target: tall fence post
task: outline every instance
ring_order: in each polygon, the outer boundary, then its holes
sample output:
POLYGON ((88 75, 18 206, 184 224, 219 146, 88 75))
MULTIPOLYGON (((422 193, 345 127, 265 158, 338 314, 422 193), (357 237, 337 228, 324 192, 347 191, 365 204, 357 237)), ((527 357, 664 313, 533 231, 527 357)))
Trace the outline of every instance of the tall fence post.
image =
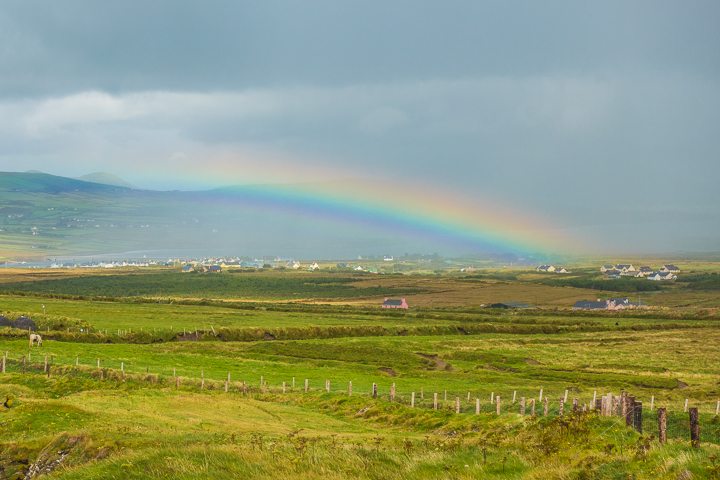
POLYGON ((547 417, 549 412, 549 397, 545 397, 544 410, 544 416, 547 417))
POLYGON ((619 412, 620 396, 614 396, 613 399, 612 416, 618 416, 619 412))
POLYGON ((568 394, 568 390, 566 388, 563 400, 563 403, 567 403, 568 394))
POLYGON ((654 395, 651 396, 651 402, 650 409, 651 413, 653 411, 654 403, 654 395))
POLYGON ((433 393, 434 397, 433 409, 436 410, 437 410, 438 406, 438 395, 437 393, 433 393))
POLYGON ((539 394, 539 401, 542 401, 543 399, 543 390, 541 387, 539 394))
POLYGON ((513 404, 516 403, 516 393, 518 392, 514 391, 513 394, 513 404))
POLYGON ((700 442, 700 436, 699 415, 697 407, 693 407, 689 409, 690 432, 691 440, 691 447, 698 447, 700 442))
MULTIPOLYGON (((720 415, 720 401, 717 402, 716 411, 716 415, 720 415)), ((3 374, 4 372, 4 358, 3 360, 3 374)))
POLYGON ((524 416, 526 414, 525 409, 526 411, 525 397, 521 397, 520 400, 520 414, 524 416))
POLYGON ((468 392, 467 397, 467 402, 469 403, 471 398, 471 394, 472 393, 468 392))
POLYGON ((500 415, 501 413, 501 400, 500 396, 497 396, 496 399, 496 411, 497 415, 500 415))
POLYGON ((394 402, 395 400, 395 383, 393 383, 391 387, 390 402, 394 402))
POLYGON ((309 383, 308 379, 305 379, 305 393, 308 393, 308 389, 309 383))
POLYGON ((375 383, 373 383, 373 388, 372 393, 373 399, 376 399, 377 397, 377 384, 375 383))
POLYGON ((460 398, 458 397, 456 397, 455 408, 455 413, 458 414, 460 413, 460 398))
POLYGON ((688 399, 685 399, 684 408, 684 413, 687 413, 688 409, 688 399))
POLYGON ((44 362, 44 372, 47 372, 48 368, 48 362, 47 355, 45 355, 44 362))
POLYGON ((564 402, 562 396, 559 400, 559 415, 562 416, 564 415, 564 402))
POLYGON ((573 412, 577 412, 579 409, 579 399, 577 398, 573 398, 572 401, 572 410, 573 412))
POLYGON ((635 402, 634 407, 634 413, 635 411, 634 420, 634 427, 638 433, 642 434, 643 430, 642 423, 642 402, 635 402))
POLYGON ((352 381, 349 381, 348 396, 352 396, 352 381))
POLYGON ((420 396, 421 399, 424 399, 424 389, 425 388, 421 387, 420 396))
POLYGON ((295 385, 295 377, 292 377, 292 388, 294 391, 295 385))
POLYGON ((476 415, 479 415, 480 413, 480 399, 478 398, 476 398, 476 415))
POLYGON ((635 396, 628 395, 626 400, 627 402, 627 414, 625 419, 626 421, 626 426, 630 427, 634 425, 635 396))
POLYGON ((415 404, 415 392, 412 392, 411 395, 411 408, 414 408, 415 404))
POLYGON ((659 439, 660 443, 667 443, 667 425, 666 408, 660 407, 658 410, 658 425, 659 439))
POLYGON ((534 418, 535 416, 535 402, 536 402, 534 398, 531 401, 531 414, 534 418))
POLYGON ((283 380, 282 385, 282 393, 285 394, 286 392, 286 384, 283 380))

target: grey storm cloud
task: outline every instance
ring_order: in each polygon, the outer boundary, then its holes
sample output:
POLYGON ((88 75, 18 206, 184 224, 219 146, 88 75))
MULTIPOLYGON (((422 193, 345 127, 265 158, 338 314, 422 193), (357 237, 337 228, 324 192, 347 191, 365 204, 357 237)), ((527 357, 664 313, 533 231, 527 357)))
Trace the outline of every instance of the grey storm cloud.
POLYGON ((202 188, 236 181, 232 177, 194 186, 170 175, 150 181, 140 172, 152 168, 162 171, 214 155, 281 157, 312 177, 346 173, 369 179, 380 175, 421 182, 431 181, 469 195, 492 195, 510 206, 540 210, 562 227, 605 238, 614 249, 719 249, 720 219, 720 49, 720 5, 716 2, 451 2, 264 2, 7 2, 0 6, 0 168, 6 170, 35 169, 72 176, 105 169, 147 188, 202 188), (666 229, 662 240, 648 238, 648 230, 666 229), (625 231, 622 241, 614 232, 625 231))

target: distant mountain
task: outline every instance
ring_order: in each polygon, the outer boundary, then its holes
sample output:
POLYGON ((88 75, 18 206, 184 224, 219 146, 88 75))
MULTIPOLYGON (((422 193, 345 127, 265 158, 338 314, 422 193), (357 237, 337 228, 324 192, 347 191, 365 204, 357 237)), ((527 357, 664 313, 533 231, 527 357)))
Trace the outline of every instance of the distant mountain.
POLYGON ((105 172, 96 172, 79 177, 76 179, 88 182, 97 183, 107 185, 116 186, 135 189, 136 187, 128 182, 117 176, 113 174, 105 172))

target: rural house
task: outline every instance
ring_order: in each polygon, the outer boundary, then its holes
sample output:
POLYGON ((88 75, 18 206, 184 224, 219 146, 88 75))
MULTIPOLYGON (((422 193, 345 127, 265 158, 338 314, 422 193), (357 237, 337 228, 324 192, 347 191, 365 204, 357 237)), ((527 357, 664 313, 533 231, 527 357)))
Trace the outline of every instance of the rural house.
POLYGON ((402 308, 407 309, 409 308, 407 303, 406 302, 405 298, 398 300, 393 299, 385 298, 383 303, 382 306, 384 308, 402 308))
POLYGON ((194 271, 193 267, 191 266, 186 266, 181 269, 182 274, 183 273, 190 273, 194 271))
POLYGON ((555 267, 551 265, 543 265, 536 267, 536 271, 543 272, 553 272, 555 271, 555 267))
POLYGON ((601 270, 602 273, 606 273, 608 271, 613 270, 616 268, 612 265, 603 265, 600 270, 601 270))
POLYGON ((676 280, 677 276, 670 273, 657 272, 646 277, 650 280, 660 281, 663 280, 676 280))
POLYGON ((673 265, 663 265, 660 269, 659 271, 663 273, 677 273, 681 272, 679 268, 673 265))
POLYGON ((318 266, 317 262, 313 262, 309 267, 308 270, 315 270, 319 268, 319 264, 318 266))
POLYGON ((630 272, 635 271, 635 268, 630 264, 619 264, 615 266, 615 269, 620 271, 621 272, 630 272))
POLYGON ((220 273, 222 272, 222 268, 219 266, 217 265, 207 266, 207 272, 212 273, 220 273))
POLYGON ((641 273, 646 276, 652 274, 653 272, 652 268, 651 268, 648 266, 643 266, 638 269, 638 271, 641 273))
POLYGON ((297 261, 291 261, 287 263, 286 263, 285 267, 288 268, 290 268, 297 269, 301 267, 300 263, 297 261))

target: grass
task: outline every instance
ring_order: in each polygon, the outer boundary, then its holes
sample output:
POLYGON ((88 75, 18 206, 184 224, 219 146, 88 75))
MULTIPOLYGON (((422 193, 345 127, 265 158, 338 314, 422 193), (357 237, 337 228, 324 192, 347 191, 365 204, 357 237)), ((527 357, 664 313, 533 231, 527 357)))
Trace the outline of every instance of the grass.
MULTIPOLYGON (((474 288, 528 288, 521 275, 483 277, 489 284, 457 281, 449 277, 383 278, 331 281, 345 274, 312 276, 290 271, 284 286, 282 274, 262 272, 253 278, 279 278, 267 283, 268 297, 260 301, 230 295, 207 300, 181 296, 150 300, 141 296, 97 299, 49 289, 79 281, 98 284, 98 294, 112 282, 173 281, 180 274, 152 272, 134 277, 90 273, 69 280, 34 278, 27 295, 0 295, 0 305, 11 318, 26 312, 42 326, 53 326, 41 347, 29 347, 25 336, 1 332, 0 353, 7 353, 6 372, 0 379, 0 431, 0 478, 23 478, 31 468, 49 469, 60 478, 320 478, 613 478, 718 478, 714 455, 720 454, 720 420, 714 415, 720 391, 716 380, 720 337, 716 312, 707 310, 625 312, 618 314, 588 314, 564 310, 516 312, 481 309, 469 304, 443 308, 423 307, 400 313, 363 305, 354 294, 321 304, 286 299, 287 292, 301 284, 347 286, 355 290, 391 287, 424 289, 431 295, 453 283, 474 288), (558 417, 558 399, 566 394, 588 405, 595 395, 628 391, 644 404, 646 435, 642 437, 613 418, 579 413, 558 417), (665 446, 650 438, 655 420, 649 409, 652 397, 654 409, 665 406, 671 414, 671 441, 665 446), (684 400, 700 411, 703 444, 698 449, 688 446, 684 400), (550 418, 519 416, 519 398, 539 400, 540 389, 550 401, 550 418), (501 397, 502 414, 498 416, 490 399, 501 397), (183 328, 205 334, 179 337, 175 334, 183 328), (432 394, 439 394, 439 411, 432 410, 432 394), (110 333, 74 333, 85 327, 110 333), (51 361, 49 377, 44 371, 45 356, 51 361), (378 399, 371 398, 373 383, 378 385, 378 399), (481 414, 475 416, 475 398, 480 400, 481 414), (456 398, 460 398, 460 415, 454 412, 456 398), (180 388, 175 388, 174 374, 181 377, 180 388), (26 373, 22 375, 22 356, 26 358, 26 373), (118 337, 117 329, 134 331, 118 337), (262 340, 270 332, 277 340, 262 340), (207 331, 213 325, 219 338, 207 331), (311 391, 303 393, 306 378, 311 391), (397 396, 389 402, 393 385, 397 396), (409 406, 415 392, 415 409, 409 406)), ((688 294, 687 289, 672 286, 676 295, 688 294)))

